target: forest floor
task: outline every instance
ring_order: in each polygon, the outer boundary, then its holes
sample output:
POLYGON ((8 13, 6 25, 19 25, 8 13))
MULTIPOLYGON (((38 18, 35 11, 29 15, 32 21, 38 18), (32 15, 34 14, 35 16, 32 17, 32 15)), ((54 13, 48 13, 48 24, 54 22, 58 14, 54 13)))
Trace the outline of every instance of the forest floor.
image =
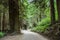
POLYGON ((16 35, 11 35, 13 36, 9 35, 5 37, 0 39, 1 40, 48 40, 48 39, 41 35, 37 33, 32 32, 24 30, 20 31, 22 32, 22 34, 16 35))

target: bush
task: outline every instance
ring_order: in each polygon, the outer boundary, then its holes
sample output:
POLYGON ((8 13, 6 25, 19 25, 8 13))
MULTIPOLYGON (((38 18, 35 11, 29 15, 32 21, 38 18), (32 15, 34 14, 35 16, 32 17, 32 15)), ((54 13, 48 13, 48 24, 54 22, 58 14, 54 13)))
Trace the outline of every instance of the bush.
POLYGON ((4 36, 5 34, 6 33, 0 32, 0 38, 4 36))
POLYGON ((43 32, 49 27, 50 23, 50 18, 46 18, 44 19, 40 22, 37 24, 39 25, 33 28, 32 27, 32 31, 39 32, 43 32))

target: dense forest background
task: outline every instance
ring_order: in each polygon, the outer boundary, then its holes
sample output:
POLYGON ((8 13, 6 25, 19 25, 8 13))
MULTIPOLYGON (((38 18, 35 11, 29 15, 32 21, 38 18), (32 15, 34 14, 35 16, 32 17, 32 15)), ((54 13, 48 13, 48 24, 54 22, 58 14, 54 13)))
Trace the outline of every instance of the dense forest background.
POLYGON ((54 39, 55 40, 59 40, 60 38, 60 0, 0 0, 0 33, 2 37, 5 33, 12 33, 13 32, 22 33, 20 32, 21 30, 22 29, 26 29, 26 30, 30 29, 31 31, 39 33, 54 39))

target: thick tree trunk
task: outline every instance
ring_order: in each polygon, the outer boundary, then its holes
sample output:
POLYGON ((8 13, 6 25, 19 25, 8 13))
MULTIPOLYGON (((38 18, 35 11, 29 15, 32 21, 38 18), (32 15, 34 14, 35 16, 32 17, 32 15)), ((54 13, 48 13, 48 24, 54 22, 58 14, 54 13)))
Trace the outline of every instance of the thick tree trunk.
POLYGON ((9 0, 9 15, 10 25, 11 31, 13 31, 20 32, 19 21, 19 11, 18 0, 9 0))
POLYGON ((56 0, 57 4, 57 8, 58 14, 58 21, 60 24, 60 0, 56 0))
POLYGON ((51 16, 51 24, 55 24, 55 11, 54 4, 54 0, 50 0, 50 4, 51 16))

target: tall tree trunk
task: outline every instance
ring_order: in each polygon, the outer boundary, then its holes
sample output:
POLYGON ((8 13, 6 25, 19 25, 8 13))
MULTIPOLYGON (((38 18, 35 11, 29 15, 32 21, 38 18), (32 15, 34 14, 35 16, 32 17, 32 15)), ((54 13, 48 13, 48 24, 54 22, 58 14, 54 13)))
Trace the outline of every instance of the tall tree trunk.
POLYGON ((50 4, 51 16, 51 24, 55 24, 55 11, 54 4, 54 0, 50 0, 50 4))
POLYGON ((3 29, 2 30, 3 19, 3 13, 1 13, 1 33, 3 29))
POLYGON ((6 22, 5 13, 6 11, 4 6, 3 11, 3 15, 2 19, 3 17, 2 24, 2 31, 4 32, 6 29, 5 30, 6 26, 6 22))
POLYGON ((5 31, 4 27, 5 29, 5 13, 3 13, 3 17, 2 26, 3 33, 5 31))
POLYGON ((0 14, 0 32, 1 30, 1 12, 0 14))
POLYGON ((19 21, 19 11, 18 0, 9 0, 9 15, 10 25, 11 31, 13 31, 20 32, 19 21))
POLYGON ((57 8, 58 14, 58 21, 60 24, 60 0, 56 0, 57 4, 57 8))

